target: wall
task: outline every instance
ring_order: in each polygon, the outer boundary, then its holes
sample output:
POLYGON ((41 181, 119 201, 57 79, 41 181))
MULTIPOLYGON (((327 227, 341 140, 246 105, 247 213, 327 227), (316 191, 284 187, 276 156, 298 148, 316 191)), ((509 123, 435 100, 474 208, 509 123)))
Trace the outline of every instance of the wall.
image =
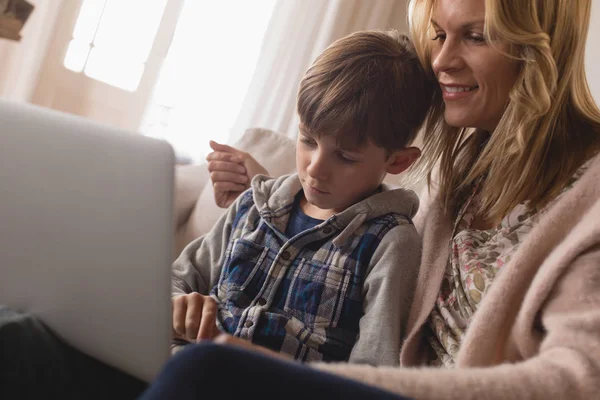
POLYGON ((592 2, 591 21, 588 36, 586 54, 586 69, 589 85, 597 104, 600 104, 600 74, 598 73, 600 70, 600 0, 593 0, 592 2))
POLYGON ((0 96, 8 100, 17 101, 30 101, 38 81, 39 74, 42 66, 61 6, 64 0, 27 0, 35 7, 21 32, 22 38, 19 42, 4 39, 0 39, 0 96))

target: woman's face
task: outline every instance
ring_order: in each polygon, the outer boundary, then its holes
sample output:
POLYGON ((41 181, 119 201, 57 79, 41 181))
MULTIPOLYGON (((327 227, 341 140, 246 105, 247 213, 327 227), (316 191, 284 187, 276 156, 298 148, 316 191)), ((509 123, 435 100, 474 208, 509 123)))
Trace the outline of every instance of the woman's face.
MULTIPOLYGON (((490 45, 484 36, 485 0, 437 0, 432 14, 432 23, 435 34, 435 41, 432 47, 432 66, 442 90, 445 107, 445 120, 449 125, 459 127, 471 127, 493 131, 501 118, 507 104, 510 90, 515 82, 518 72, 518 63, 502 54, 490 45)), ((508 44, 497 43, 496 45, 501 51, 509 52, 508 44)))

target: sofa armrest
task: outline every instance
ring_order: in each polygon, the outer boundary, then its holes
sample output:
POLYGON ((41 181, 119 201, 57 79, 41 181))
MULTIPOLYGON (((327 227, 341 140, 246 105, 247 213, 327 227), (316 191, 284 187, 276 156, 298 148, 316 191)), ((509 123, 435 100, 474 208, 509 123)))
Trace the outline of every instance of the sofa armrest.
POLYGON ((196 203, 206 184, 210 184, 210 178, 206 163, 194 165, 176 165, 175 170, 174 204, 175 208, 174 214, 176 233, 187 222, 196 204, 196 203))

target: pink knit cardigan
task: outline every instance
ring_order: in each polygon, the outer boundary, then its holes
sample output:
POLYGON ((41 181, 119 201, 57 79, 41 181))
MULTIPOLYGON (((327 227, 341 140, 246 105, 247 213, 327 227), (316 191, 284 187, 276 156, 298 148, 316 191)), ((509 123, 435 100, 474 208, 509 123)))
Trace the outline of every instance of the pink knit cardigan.
POLYGON ((456 368, 444 370, 421 366, 428 351, 422 330, 437 297, 447 260, 452 224, 435 201, 429 205, 419 226, 423 236, 423 254, 417 287, 409 320, 408 335, 400 355, 401 368, 337 364, 317 364, 318 368, 365 382, 418 399, 569 399, 600 399, 600 156, 596 156, 581 179, 547 211, 494 281, 475 314, 467 331, 457 358, 456 368))

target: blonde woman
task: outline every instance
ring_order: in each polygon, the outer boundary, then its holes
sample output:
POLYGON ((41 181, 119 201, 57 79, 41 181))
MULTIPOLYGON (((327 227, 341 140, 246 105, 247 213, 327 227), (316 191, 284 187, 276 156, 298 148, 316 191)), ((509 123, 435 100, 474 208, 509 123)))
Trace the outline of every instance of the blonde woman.
MULTIPOLYGON (((348 398, 367 398, 366 387, 421 399, 492 399, 533 398, 588 399, 600 396, 600 155, 600 113, 588 89, 584 69, 584 52, 592 0, 412 0, 411 32, 422 61, 439 83, 438 101, 432 110, 425 133, 421 167, 429 173, 429 190, 417 222, 424 241, 420 275, 409 322, 409 332, 400 355, 401 368, 329 364, 299 366, 232 349, 238 346, 253 350, 252 346, 234 337, 222 336, 217 341, 235 346, 200 345, 179 359, 174 359, 146 394, 146 399, 186 385, 181 368, 194 365, 195 376, 242 375, 251 360, 254 385, 242 385, 239 392, 273 398, 292 394, 298 397, 331 398, 342 385, 348 398), (226 366, 206 362, 210 357, 227 359, 226 366), (323 371, 353 379, 344 384, 323 371)), ((209 158, 218 201, 244 189, 249 176, 233 172, 240 166, 229 161, 236 156, 249 172, 261 168, 248 154, 223 146, 217 146, 209 158)), ((201 379, 195 385, 216 393, 216 387, 201 379)), ((387 395, 372 392, 372 398, 387 395)))

